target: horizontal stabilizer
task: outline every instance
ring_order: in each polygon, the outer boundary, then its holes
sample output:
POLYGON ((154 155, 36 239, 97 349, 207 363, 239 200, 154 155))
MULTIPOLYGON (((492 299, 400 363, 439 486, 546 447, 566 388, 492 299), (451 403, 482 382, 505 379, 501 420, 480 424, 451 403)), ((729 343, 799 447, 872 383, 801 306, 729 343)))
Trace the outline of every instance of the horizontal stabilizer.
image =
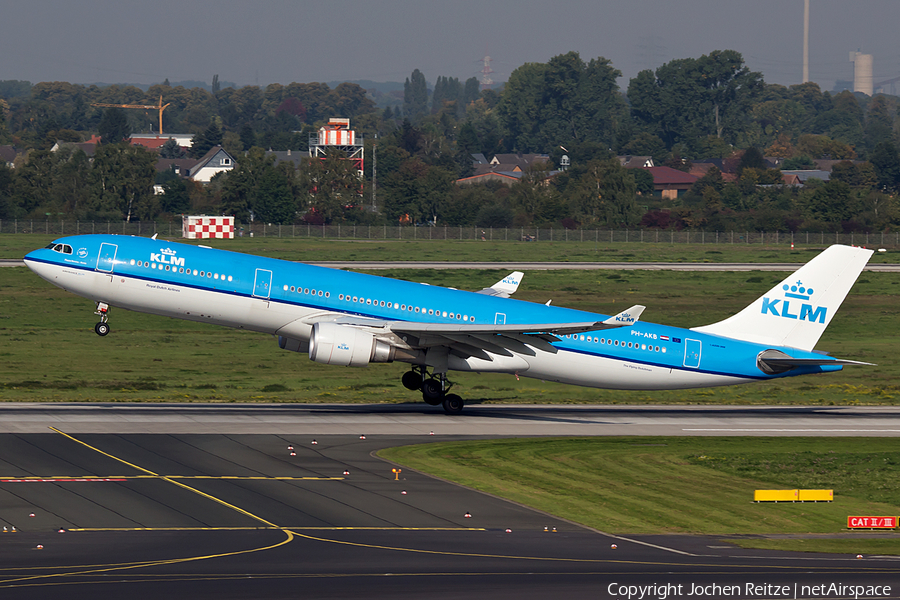
POLYGON ((818 357, 798 358, 793 357, 779 350, 771 349, 763 352, 758 355, 757 360, 758 367, 764 372, 770 374, 781 374, 796 368, 802 367, 821 366, 847 366, 851 365, 864 366, 875 366, 871 363, 842 359, 825 356, 818 357))
POLYGON ((635 305, 604 321, 603 324, 609 326, 614 327, 631 326, 635 324, 646 307, 641 305, 635 305))
POLYGON ((774 366, 813 366, 836 365, 846 365, 875 366, 875 364, 866 362, 832 358, 789 358, 759 358, 760 362, 774 366))
POLYGON ((525 273, 516 271, 510 274, 490 287, 481 290, 477 293, 485 295, 507 298, 516 292, 519 285, 525 273))

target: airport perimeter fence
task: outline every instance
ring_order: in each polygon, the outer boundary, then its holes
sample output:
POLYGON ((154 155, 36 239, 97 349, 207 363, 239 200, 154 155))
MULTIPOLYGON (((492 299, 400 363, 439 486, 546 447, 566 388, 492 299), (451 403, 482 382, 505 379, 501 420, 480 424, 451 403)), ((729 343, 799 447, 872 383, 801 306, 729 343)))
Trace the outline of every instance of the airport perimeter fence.
MULTIPOLYGON (((788 232, 673 230, 630 230, 507 228, 451 227, 447 226, 425 227, 386 225, 323 225, 301 224, 285 225, 255 223, 236 225, 235 237, 344 239, 353 240, 437 240, 543 242, 582 242, 598 244, 632 243, 721 245, 726 244, 746 244, 790 246, 791 244, 821 246, 837 243, 851 245, 889 247, 900 247, 900 232, 860 233, 788 232)), ((35 220, 0 220, 0 234, 41 234, 54 236, 103 233, 144 236, 158 234, 170 239, 181 237, 181 223, 143 221, 129 222, 110 222, 35 220)))

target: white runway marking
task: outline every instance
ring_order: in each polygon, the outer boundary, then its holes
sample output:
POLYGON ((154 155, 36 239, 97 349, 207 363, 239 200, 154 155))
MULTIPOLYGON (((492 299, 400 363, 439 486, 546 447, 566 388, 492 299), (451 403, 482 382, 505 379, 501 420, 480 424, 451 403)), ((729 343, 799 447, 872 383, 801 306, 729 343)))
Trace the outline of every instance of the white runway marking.
POLYGON ((685 428, 681 431, 711 431, 734 432, 785 432, 798 433, 809 432, 826 433, 841 432, 864 433, 898 433, 900 430, 896 429, 787 429, 783 428, 777 429, 749 428, 685 428))

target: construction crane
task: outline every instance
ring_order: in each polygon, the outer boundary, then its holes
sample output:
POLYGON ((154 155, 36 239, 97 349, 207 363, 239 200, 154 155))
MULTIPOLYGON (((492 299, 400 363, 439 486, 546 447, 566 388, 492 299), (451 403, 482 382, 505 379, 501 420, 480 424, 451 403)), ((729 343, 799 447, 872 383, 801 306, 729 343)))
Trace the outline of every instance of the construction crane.
POLYGON ((159 134, 162 135, 163 133, 162 121, 163 117, 163 112, 171 103, 162 104, 162 96, 160 96, 158 105, 143 105, 121 104, 97 103, 92 103, 90 106, 112 108, 110 107, 136 109, 155 110, 159 110, 159 134))

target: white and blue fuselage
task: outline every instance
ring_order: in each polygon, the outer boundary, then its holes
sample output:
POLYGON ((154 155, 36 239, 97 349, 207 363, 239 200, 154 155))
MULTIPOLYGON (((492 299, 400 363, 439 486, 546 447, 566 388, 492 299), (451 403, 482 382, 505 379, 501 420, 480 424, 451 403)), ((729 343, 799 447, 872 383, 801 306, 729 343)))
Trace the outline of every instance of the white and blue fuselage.
MULTIPOLYGON (((589 387, 638 390, 673 389, 715 386, 837 370, 850 361, 839 361, 813 351, 813 347, 870 254, 844 251, 856 272, 842 276, 846 289, 835 304, 833 283, 830 296, 816 296, 810 282, 809 295, 777 287, 735 317, 717 324, 690 330, 632 320, 623 326, 609 325, 611 316, 521 301, 495 295, 456 290, 156 239, 111 235, 87 235, 62 238, 25 256, 26 265, 48 282, 102 305, 278 335, 284 348, 311 352, 319 362, 354 365, 399 360, 444 373, 449 370, 507 373, 589 387), (336 358, 341 351, 356 352, 356 361, 336 358), (760 362, 760 355, 776 357, 775 365, 760 362), (324 357, 326 335, 335 342, 324 357)), ((821 279, 824 264, 806 274, 821 279)))

